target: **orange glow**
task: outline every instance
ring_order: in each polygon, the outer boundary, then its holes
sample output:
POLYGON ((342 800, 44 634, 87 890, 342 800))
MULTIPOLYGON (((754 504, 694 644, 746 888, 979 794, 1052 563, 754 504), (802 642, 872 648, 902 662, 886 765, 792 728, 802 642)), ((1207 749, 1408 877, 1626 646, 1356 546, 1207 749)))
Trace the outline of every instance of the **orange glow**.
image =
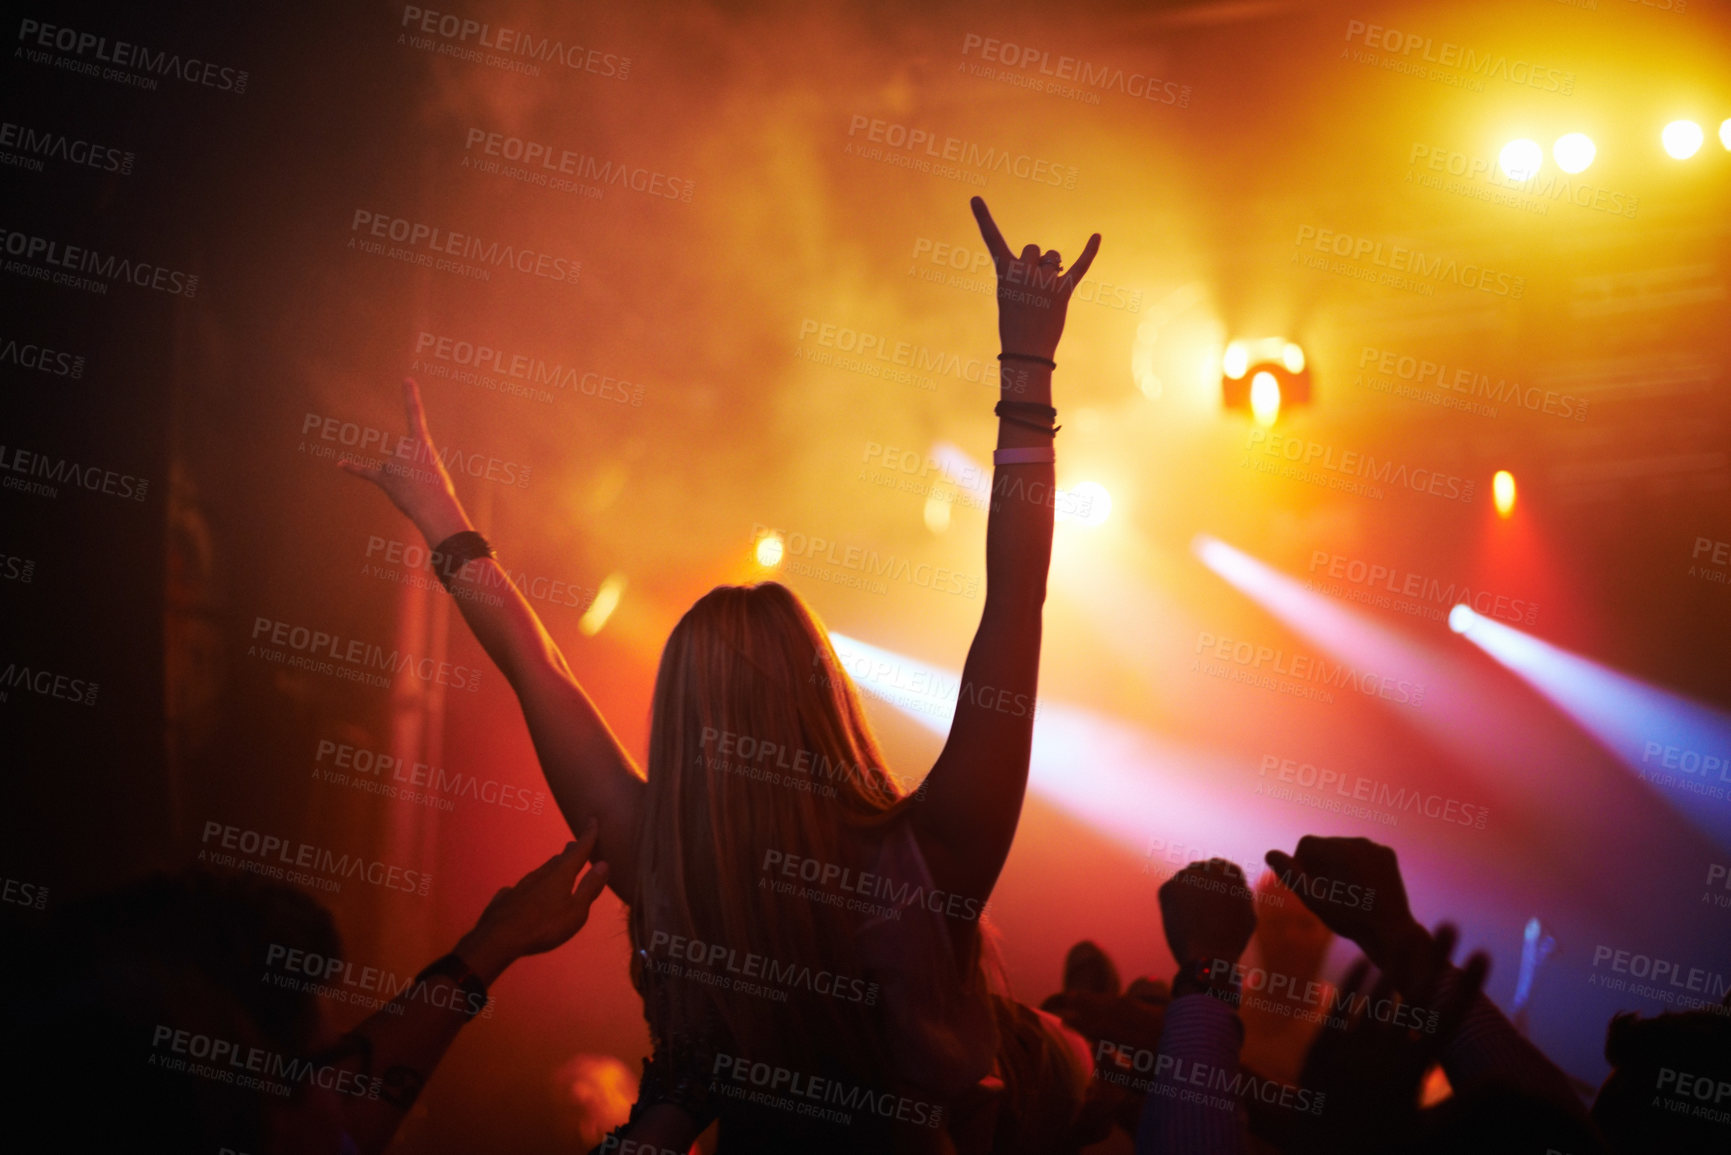
POLYGON ((1510 471, 1502 470, 1495 474, 1493 482, 1493 497, 1498 515, 1505 518, 1511 515, 1515 505, 1516 497, 1515 481, 1510 471))
POLYGON ((619 603, 627 584, 627 580, 622 573, 615 572, 603 580, 594 599, 579 621, 579 629, 585 636, 594 636, 603 628, 619 603))

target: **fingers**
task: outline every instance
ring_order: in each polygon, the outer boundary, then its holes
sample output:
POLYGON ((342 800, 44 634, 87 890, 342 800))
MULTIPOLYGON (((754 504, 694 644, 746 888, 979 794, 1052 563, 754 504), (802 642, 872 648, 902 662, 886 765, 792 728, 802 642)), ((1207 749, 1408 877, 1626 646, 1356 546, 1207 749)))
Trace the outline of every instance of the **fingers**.
POLYGON ((1433 935, 1433 948, 1432 963, 1439 969, 1447 965, 1458 940, 1458 932, 1452 924, 1445 922, 1438 925, 1433 935))
POLYGON ((1483 952, 1474 952, 1469 958, 1463 970, 1464 976, 1460 989, 1468 993, 1465 999, 1470 1002, 1472 997, 1480 991, 1487 977, 1490 966, 1490 957, 1483 952))
POLYGON ((975 196, 970 203, 983 238, 995 264, 1001 269, 1011 258, 1010 250, 1002 234, 989 212, 982 198, 975 196))
POLYGON ((345 458, 337 462, 338 467, 352 475, 376 483, 381 482, 384 475, 381 466, 362 463, 345 458))
POLYGON ((578 832, 574 841, 568 846, 566 850, 576 849, 580 851, 579 857, 581 861, 587 861, 593 852, 598 838, 599 827, 597 817, 591 816, 587 821, 584 828, 578 832))
POLYGON ((1274 870, 1277 875, 1284 877, 1292 870, 1294 863, 1293 859, 1282 851, 1270 850, 1265 855, 1265 861, 1270 868, 1274 870))
POLYGON ((1090 238, 1082 253, 1065 276, 1064 282, 1065 288, 1072 288, 1082 280, 1093 262, 1101 244, 1101 234, 1095 233, 1090 238))
POLYGON ((1467 960, 1459 980, 1448 993, 1448 997, 1435 1010, 1438 1021, 1437 1034, 1440 1041, 1451 1038, 1472 1009, 1487 977, 1490 964, 1489 957, 1482 952, 1474 952, 1467 960))
POLYGON ((555 868, 555 873, 563 880, 564 890, 568 893, 577 876, 593 854, 598 836, 598 820, 591 816, 575 840, 569 842, 561 853, 547 864, 555 868))
POLYGON ((604 888, 607 882, 610 872, 609 864, 604 859, 593 864, 578 883, 572 897, 574 904, 579 905, 585 914, 604 888))
POLYGON ((402 384, 405 408, 409 430, 413 434, 418 434, 423 441, 431 442, 417 383, 413 378, 405 377, 402 384))
POLYGON ((1032 264, 1037 264, 1041 257, 1041 251, 1038 245, 1029 242, 1024 248, 1020 256, 1021 261, 1032 264))

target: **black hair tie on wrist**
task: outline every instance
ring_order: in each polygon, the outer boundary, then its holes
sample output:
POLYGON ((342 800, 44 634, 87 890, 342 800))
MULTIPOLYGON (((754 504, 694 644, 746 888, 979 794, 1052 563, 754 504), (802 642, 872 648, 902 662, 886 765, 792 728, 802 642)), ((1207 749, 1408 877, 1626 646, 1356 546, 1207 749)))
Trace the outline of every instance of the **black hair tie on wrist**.
POLYGON ((1053 406, 1030 402, 1014 401, 999 401, 994 411, 1002 415, 1001 411, 1007 409, 1044 417, 1048 420, 1055 420, 1058 411, 1053 406))
POLYGON ((448 592, 457 573, 469 562, 479 558, 496 556, 493 549, 481 533, 472 529, 452 534, 434 547, 429 558, 429 564, 448 592))
POLYGON ((415 983, 419 985, 439 976, 449 978, 466 997, 467 1006, 452 1008, 472 1019, 485 1008, 489 998, 487 984, 454 952, 450 952, 429 964, 415 976, 415 983))
POLYGON ((1031 411, 1043 415, 1048 423, 1056 418, 1056 408, 1028 402, 999 401, 994 409, 994 413, 1003 420, 1053 436, 1060 430, 1061 426, 1046 424, 1016 415, 1015 410, 1031 411))
POLYGON ((1001 361, 1007 359, 1031 361, 1045 365, 1055 370, 1057 366, 1055 360, 1049 358, 1032 355, 1013 353, 1000 353, 997 358, 1001 361))

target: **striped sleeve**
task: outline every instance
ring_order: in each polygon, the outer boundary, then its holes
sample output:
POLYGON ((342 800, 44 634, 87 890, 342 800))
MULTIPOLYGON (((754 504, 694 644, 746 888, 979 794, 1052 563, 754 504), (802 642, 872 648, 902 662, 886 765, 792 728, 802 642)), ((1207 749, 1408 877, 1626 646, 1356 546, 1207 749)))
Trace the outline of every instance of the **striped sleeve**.
POLYGON ((1136 1155, 1243 1155, 1246 1149, 1244 1121, 1235 1092, 1243 1027, 1235 1011, 1227 1004, 1205 993, 1182 996, 1167 1005, 1154 1073, 1150 1076, 1135 1145, 1136 1155))

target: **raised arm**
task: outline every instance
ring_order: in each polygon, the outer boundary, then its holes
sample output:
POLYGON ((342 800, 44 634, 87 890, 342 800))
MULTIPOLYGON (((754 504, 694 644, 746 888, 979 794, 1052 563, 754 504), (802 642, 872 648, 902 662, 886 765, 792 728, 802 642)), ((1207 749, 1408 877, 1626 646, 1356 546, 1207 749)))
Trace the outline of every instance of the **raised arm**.
MULTIPOLYGON (((984 900, 991 892, 1012 844, 1027 784, 1044 602, 1053 531, 1055 469, 1049 455, 1033 452, 1024 460, 995 464, 986 541, 986 592, 981 620, 964 665, 960 693, 948 739, 927 780, 924 800, 913 810, 914 831, 937 886, 953 893, 984 900)), ((980 197, 971 204, 997 271, 1002 370, 997 445, 999 450, 1051 450, 1051 420, 1032 406, 1051 406, 1052 360, 1063 329, 1068 300, 1097 253, 1101 237, 1095 233, 1068 273, 1061 271, 1061 254, 1030 244, 1014 257, 980 197)))
MULTIPOLYGON (((490 556, 464 565, 450 582, 459 609, 475 636, 516 693, 550 790, 575 835, 595 815, 600 829, 597 853, 611 863, 609 886, 628 904, 634 899, 636 836, 645 785, 630 757, 573 676, 557 644, 504 569, 490 556), (484 590, 502 601, 476 596, 484 590)), ((430 438, 416 383, 405 379, 403 393, 409 431, 382 464, 344 460, 343 469, 376 484, 419 529, 431 550, 454 534, 473 529, 430 438)))
POLYGON ((346 1034, 326 1057, 333 1065, 378 1081, 376 1093, 336 1095, 345 1129, 361 1155, 372 1155, 385 1149, 464 1024, 484 1009, 495 981, 517 959, 559 948, 583 927, 608 875, 608 864, 597 860, 586 873, 583 869, 595 846, 596 831, 592 825, 562 851, 509 887, 497 891, 474 928, 459 941, 453 952, 435 961, 387 1005, 346 1034))

